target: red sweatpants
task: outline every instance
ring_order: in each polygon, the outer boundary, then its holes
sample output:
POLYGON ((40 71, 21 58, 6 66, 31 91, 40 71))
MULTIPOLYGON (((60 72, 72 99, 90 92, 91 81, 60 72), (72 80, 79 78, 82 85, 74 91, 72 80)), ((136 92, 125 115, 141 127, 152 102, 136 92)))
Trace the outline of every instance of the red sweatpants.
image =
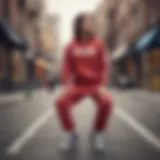
POLYGON ((112 104, 111 96, 106 92, 100 95, 95 87, 80 87, 73 85, 70 87, 69 87, 66 93, 62 93, 58 98, 56 101, 57 112, 58 112, 60 119, 60 121, 63 127, 66 131, 73 131, 75 128, 74 123, 70 110, 73 105, 86 96, 90 96, 96 102, 97 106, 97 113, 94 125, 94 130, 99 131, 100 131, 104 130, 110 115, 112 104))

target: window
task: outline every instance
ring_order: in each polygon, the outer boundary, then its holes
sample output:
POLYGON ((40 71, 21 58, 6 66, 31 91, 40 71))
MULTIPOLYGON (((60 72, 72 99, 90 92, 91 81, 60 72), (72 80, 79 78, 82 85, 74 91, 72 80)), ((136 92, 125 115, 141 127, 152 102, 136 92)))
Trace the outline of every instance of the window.
POLYGON ((112 8, 108 13, 109 20, 110 19, 114 19, 115 15, 115 9, 112 8))
POLYGON ((9 0, 4 0, 4 7, 3 18, 6 20, 10 19, 9 18, 10 11, 9 4, 9 0))
POLYGON ((18 2, 18 6, 19 10, 24 10, 25 6, 25 0, 19 0, 18 2))
POLYGON ((132 17, 137 18, 139 12, 139 8, 137 6, 133 6, 133 8, 131 10, 131 16, 134 16, 132 17))

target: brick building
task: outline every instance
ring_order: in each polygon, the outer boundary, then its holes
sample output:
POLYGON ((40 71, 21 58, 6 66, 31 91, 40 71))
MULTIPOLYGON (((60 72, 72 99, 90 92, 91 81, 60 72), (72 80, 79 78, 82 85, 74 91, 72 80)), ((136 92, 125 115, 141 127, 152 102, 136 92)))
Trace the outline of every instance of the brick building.
MULTIPOLYGON (((36 24, 43 11, 43 0, 0 0, 0 19, 6 22, 9 26, 11 28, 19 35, 28 41, 29 45, 33 48, 36 48, 38 40, 36 38, 36 24)), ((25 81, 27 77, 26 71, 27 65, 26 60, 25 62, 24 54, 19 50, 15 49, 11 49, 10 46, 5 46, 1 45, 0 62, 0 78, 1 82, 5 81, 5 77, 8 77, 10 79, 8 83, 6 86, 11 86, 7 89, 12 89, 13 87, 13 83, 18 83, 18 84, 25 81)), ((6 89, 5 88, 5 84, 1 83, 4 89, 6 89)))
POLYGON ((101 4, 96 8, 98 9, 94 12, 97 16, 98 22, 97 20, 98 27, 97 27, 99 31, 105 33, 106 39, 110 45, 110 49, 114 50, 123 43, 131 43, 135 40, 150 26, 151 26, 159 21, 160 17, 159 11, 160 1, 158 0, 114 0, 110 1, 106 0, 103 0, 101 4))
MULTIPOLYGON (((143 86, 143 79, 149 79, 149 77, 153 77, 157 83, 159 79, 160 81, 160 76, 157 71, 156 76, 148 73, 154 70, 159 70, 160 65, 160 61, 156 61, 152 59, 159 59, 158 57, 159 53, 159 49, 146 50, 144 51, 151 54, 142 54, 139 52, 145 52, 140 49, 138 54, 133 54, 134 50, 133 49, 138 42, 139 39, 144 35, 151 29, 158 25, 160 21, 160 0, 114 0, 110 1, 106 0, 103 0, 99 9, 100 12, 104 12, 99 15, 99 19, 102 19, 100 16, 102 15, 104 16, 102 21, 106 25, 102 27, 102 23, 98 23, 100 30, 104 29, 106 43, 111 51, 113 61, 115 64, 113 68, 114 69, 122 74, 126 75, 133 79, 137 81, 138 85, 143 86), (146 71, 146 68, 149 68, 149 66, 154 66, 151 64, 158 64, 153 67, 146 71), (158 58, 152 58, 156 56, 158 58), (145 78, 147 74, 148 78, 145 78), (118 68, 116 67, 118 63, 118 68), (144 66, 148 65, 148 67, 144 66)), ((152 80, 148 80, 147 82, 151 83, 152 80)), ((143 39, 143 43, 147 41, 143 39)), ((156 82, 155 84, 154 86, 156 86, 156 82)))
MULTIPOLYGON (((138 57, 133 57, 130 53, 133 51, 129 49, 131 48, 133 44, 135 44, 137 40, 151 28, 157 24, 158 26, 160 19, 160 1, 158 0, 119 0, 114 4, 109 16, 111 21, 110 20, 109 34, 107 39, 109 40, 111 44, 110 46, 112 50, 113 58, 114 59, 119 59, 122 64, 121 60, 123 60, 123 66, 125 74, 134 79, 138 82, 139 85, 143 86, 143 79, 147 78, 142 76, 144 75, 143 71, 142 62, 146 65, 147 63, 148 65, 151 60, 152 59, 146 60, 149 62, 148 63, 144 62, 143 57, 140 53, 136 55, 138 57), (134 58, 136 58, 136 63, 134 59, 134 58), (126 53, 128 54, 126 57, 126 53)), ((151 78, 151 75, 147 74, 149 79, 149 75, 151 78)), ((152 52, 149 50, 147 50, 147 52, 152 52)), ((157 63, 157 69, 158 67, 158 61, 157 63)), ((150 63, 154 63, 155 62, 150 62, 150 63)), ((145 55, 149 55, 151 54, 147 54, 145 55)))
POLYGON ((94 13, 95 20, 96 22, 95 27, 96 25, 96 31, 99 36, 104 39, 104 40, 107 44, 107 45, 111 50, 112 48, 112 43, 114 40, 113 41, 114 35, 115 28, 114 30, 115 24, 114 25, 115 19, 115 15, 116 9, 118 5, 117 0, 107 1, 108 0, 105 0, 101 1, 101 2, 96 9, 94 13))
POLYGON ((95 29, 97 34, 103 39, 105 39, 107 28, 106 14, 106 10, 105 5, 102 5, 102 3, 98 5, 94 13, 94 18, 96 22, 95 23, 96 29, 95 29))
POLYGON ((37 66, 37 73, 41 76, 43 77, 43 71, 41 70, 46 70, 50 73, 52 77, 57 76, 54 74, 58 74, 57 71, 57 70, 59 63, 59 49, 60 45, 59 34, 59 16, 55 14, 51 14, 45 13, 41 19, 40 23, 39 24, 39 32, 40 30, 39 37, 40 47, 41 53, 42 51, 41 57, 38 58, 36 62, 37 66), (39 64, 41 65, 38 65, 39 64), (42 74, 39 74, 40 73, 42 74))

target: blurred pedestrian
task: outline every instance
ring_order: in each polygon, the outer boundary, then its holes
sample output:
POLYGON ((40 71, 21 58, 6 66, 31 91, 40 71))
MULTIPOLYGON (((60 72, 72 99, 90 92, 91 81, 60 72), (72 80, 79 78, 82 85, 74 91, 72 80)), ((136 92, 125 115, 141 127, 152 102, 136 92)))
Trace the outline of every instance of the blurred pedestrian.
POLYGON ((103 43, 94 33, 94 22, 90 14, 81 14, 76 17, 74 25, 74 37, 72 41, 66 46, 64 58, 64 63, 62 73, 62 93, 56 101, 57 110, 63 127, 66 132, 67 136, 64 142, 62 142, 61 147, 63 149, 69 150, 73 148, 77 145, 78 138, 75 126, 72 118, 70 109, 74 105, 80 100, 86 96, 90 96, 95 101, 97 105, 97 109, 96 118, 94 123, 93 130, 90 136, 90 141, 91 145, 94 149, 101 150, 105 148, 104 144, 104 140, 103 133, 109 119, 111 112, 112 103, 110 95, 106 89, 105 85, 108 78, 108 67, 107 58, 105 54, 105 48, 103 43))
POLYGON ((32 97, 32 93, 33 89, 31 88, 33 88, 32 84, 33 86, 32 82, 33 84, 34 75, 35 71, 34 73, 34 58, 35 54, 33 48, 29 47, 29 49, 27 50, 25 58, 26 58, 27 67, 26 69, 27 73, 26 84, 26 88, 25 93, 26 99, 28 99, 32 97))

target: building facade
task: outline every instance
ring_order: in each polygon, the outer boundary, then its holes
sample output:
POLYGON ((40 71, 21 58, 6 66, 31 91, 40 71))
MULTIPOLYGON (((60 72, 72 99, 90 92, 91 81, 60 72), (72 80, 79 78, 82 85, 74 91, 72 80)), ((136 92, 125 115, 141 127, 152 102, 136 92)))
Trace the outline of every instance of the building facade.
MULTIPOLYGON (((29 45, 32 48, 36 48, 37 44, 36 33, 36 24, 43 11, 44 1, 42 0, 0 0, 0 19, 4 21, 19 35, 28 41, 29 45)), ((26 60, 24 54, 26 53, 23 53, 19 50, 15 49, 11 49, 10 46, 1 46, 1 51, 0 55, 1 59, 0 66, 0 77, 1 81, 5 81, 5 77, 9 77, 9 85, 7 83, 6 86, 9 86, 10 84, 10 89, 14 88, 12 84, 18 84, 23 82, 26 81, 27 77, 27 72, 28 72, 26 60)), ((2 82, 2 86, 4 86, 2 82)))
MULTIPOLYGON (((128 48, 133 44, 148 30, 154 26, 154 25, 159 24, 160 16, 160 2, 156 0, 121 0, 117 3, 119 4, 114 7, 114 19, 113 17, 111 18, 115 20, 111 23, 110 31, 109 29, 110 33, 109 39, 111 37, 112 41, 112 45, 111 45, 113 55, 115 54, 119 55, 123 55, 123 53, 118 53, 123 51, 118 48, 122 48, 122 46, 126 46, 126 51, 124 48, 123 52, 125 53, 128 48)), ((144 76, 144 71, 142 66, 142 62, 144 63, 144 59, 146 59, 146 54, 143 58, 139 52, 139 54, 136 58, 137 63, 135 60, 132 56, 128 56, 127 58, 124 58, 124 61, 126 70, 126 74, 130 77, 136 80, 139 86, 146 86, 143 84, 148 84, 144 81, 150 77, 152 76, 148 73, 148 77, 144 76)), ((150 55, 146 61, 148 63, 153 63, 155 62, 150 62, 151 60, 150 55)), ((155 54, 155 52, 153 53, 154 52, 148 50, 147 52, 152 52, 152 54, 155 54)), ((158 52, 157 49, 156 53, 158 52)), ((152 83, 151 80, 150 83, 152 83)))
POLYGON ((116 8, 118 5, 117 0, 107 1, 108 0, 104 0, 100 2, 94 13, 96 30, 97 34, 102 38, 103 38, 106 43, 106 44, 109 48, 111 51, 112 45, 112 44, 114 36, 113 37, 114 33, 115 29, 114 30, 115 24, 114 25, 115 19, 115 14, 116 8))
POLYGON ((39 32, 40 30, 39 37, 40 47, 39 47, 41 51, 41 55, 37 60, 36 65, 37 63, 36 72, 38 77, 40 78, 44 77, 45 70, 52 76, 54 77, 57 73, 57 69, 59 64, 59 49, 60 45, 59 34, 59 16, 55 14, 50 15, 52 14, 45 13, 47 14, 44 14, 39 24, 39 32))
MULTIPOLYGON (((151 80, 151 79, 155 79, 156 76, 149 74, 150 71, 146 74, 146 67, 141 65, 148 63, 148 66, 152 66, 156 63, 156 68, 160 68, 159 67, 160 62, 155 62, 154 58, 150 57, 157 57, 158 49, 155 49, 156 51, 149 50, 145 52, 154 54, 154 56, 149 54, 142 54, 138 53, 134 58, 131 53, 133 52, 131 49, 132 47, 142 35, 144 35, 148 30, 154 26, 159 24, 160 20, 160 0, 114 0, 110 1, 106 0, 102 0, 100 8, 96 9, 100 12, 97 12, 98 18, 97 24, 101 33, 104 37, 106 43, 109 48, 110 52, 112 55, 112 59, 115 65, 121 64, 121 68, 117 70, 122 72, 119 74, 124 74, 138 82, 138 85, 143 86, 143 84, 147 84, 144 79, 149 79, 149 77, 154 77, 154 78, 150 78, 150 82, 152 81, 156 82, 159 80, 151 80)), ((157 79, 159 79, 160 76, 157 74, 157 79)), ((150 67, 149 71, 150 70, 154 71, 150 67)), ((155 87, 155 82, 154 85, 155 87)), ((114 69, 114 65, 113 68, 114 69)))

